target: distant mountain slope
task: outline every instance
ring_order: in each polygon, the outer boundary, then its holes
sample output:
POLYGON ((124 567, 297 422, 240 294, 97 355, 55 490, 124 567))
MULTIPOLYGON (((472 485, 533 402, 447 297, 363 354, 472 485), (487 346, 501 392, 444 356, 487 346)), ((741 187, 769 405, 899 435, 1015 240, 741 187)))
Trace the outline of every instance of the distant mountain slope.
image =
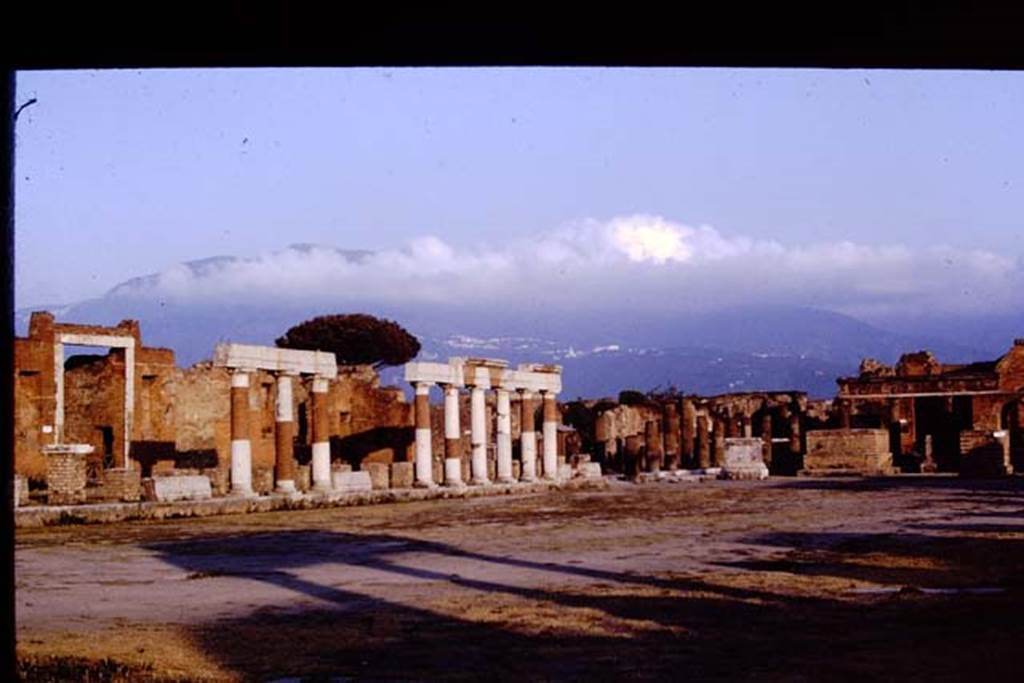
MULTIPOLYGON (((473 310, 451 305, 392 305, 361 308, 365 312, 397 320, 420 338, 424 346, 420 357, 442 359, 454 355, 500 357, 512 362, 545 361, 561 363, 565 369, 565 396, 615 395, 623 388, 646 389, 673 384, 683 390, 710 393, 756 389, 801 389, 819 397, 835 395, 835 377, 853 373, 864 356, 894 363, 901 353, 927 348, 949 363, 991 359, 1003 352, 1013 339, 976 348, 972 344, 951 342, 940 336, 899 334, 832 311, 792 307, 735 308, 695 315, 653 316, 624 312, 617 315, 582 314, 572 315, 537 308, 528 316, 514 316, 504 310, 473 310)), ((159 273, 126 280, 99 298, 52 308, 59 320, 112 325, 125 318, 140 319, 145 344, 174 348, 179 364, 186 365, 210 357, 217 341, 270 344, 290 326, 318 314, 353 311, 351 304, 341 307, 328 301, 281 303, 248 299, 229 303, 215 299, 183 303, 158 296, 159 273)), ((247 262, 233 256, 217 256, 180 265, 201 289, 203 278, 227 265, 247 262)), ((352 263, 368 259, 373 252, 296 244, 290 250, 330 249, 352 263)), ((17 333, 26 333, 30 309, 16 312, 17 333)), ((384 381, 401 379, 398 369, 386 371, 384 381)))

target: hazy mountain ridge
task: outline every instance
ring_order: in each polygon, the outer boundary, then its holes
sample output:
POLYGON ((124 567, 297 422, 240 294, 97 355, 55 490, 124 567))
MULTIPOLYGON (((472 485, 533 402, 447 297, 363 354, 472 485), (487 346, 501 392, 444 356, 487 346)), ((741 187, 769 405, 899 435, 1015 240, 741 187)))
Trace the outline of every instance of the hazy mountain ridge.
MULTIPOLYGON (((474 310, 453 304, 405 305, 394 304, 364 307, 362 311, 396 320, 422 340, 421 358, 443 360, 450 356, 486 356, 504 358, 514 363, 533 361, 560 363, 565 369, 565 396, 610 396, 625 388, 645 390, 670 384, 687 391, 715 393, 753 389, 799 389, 820 397, 835 395, 835 377, 854 373, 862 357, 873 357, 891 364, 904 352, 929 349, 945 362, 964 362, 997 358, 1012 342, 1012 333, 998 344, 998 331, 1015 326, 1013 317, 994 316, 985 323, 993 334, 977 345, 951 342, 933 331, 954 328, 963 340, 965 331, 954 325, 919 325, 930 334, 899 334, 832 311, 788 306, 731 308, 708 313, 657 316, 626 311, 613 315, 587 314, 571 315, 538 307, 528 316, 515 316, 503 310, 474 310)), ((141 321, 144 344, 174 348, 180 366, 211 357, 215 344, 221 341, 269 344, 292 325, 321 313, 354 312, 358 307, 321 301, 176 301, 156 295, 161 274, 152 274, 126 280, 98 298, 65 305, 18 310, 15 317, 16 332, 25 335, 31 310, 49 309, 63 321, 112 325, 128 317, 141 321)), ((216 256, 179 264, 196 279, 251 259, 229 256, 216 256)), ((300 253, 324 250, 342 255, 347 262, 363 262, 375 252, 297 243, 287 248, 300 253)), ((384 382, 400 383, 400 369, 385 370, 384 382)))

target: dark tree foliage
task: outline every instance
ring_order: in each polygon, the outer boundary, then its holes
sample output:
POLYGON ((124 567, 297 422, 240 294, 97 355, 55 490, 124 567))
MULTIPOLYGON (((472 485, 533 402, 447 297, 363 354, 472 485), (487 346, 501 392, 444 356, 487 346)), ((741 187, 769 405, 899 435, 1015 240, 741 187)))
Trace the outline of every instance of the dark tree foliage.
POLYGON ((654 402, 660 402, 679 399, 683 397, 683 393, 672 383, 668 383, 667 387, 663 388, 659 385, 649 391, 646 395, 648 399, 654 402))
POLYGON ((628 389, 620 391, 618 398, 619 403, 623 405, 642 405, 647 403, 647 397, 644 393, 637 390, 628 389))
POLYGON ((338 314, 315 317, 292 327, 275 342, 278 347, 296 349, 325 351, 334 353, 339 364, 369 364, 375 367, 401 365, 414 358, 422 346, 416 338, 396 322, 365 314, 338 314))

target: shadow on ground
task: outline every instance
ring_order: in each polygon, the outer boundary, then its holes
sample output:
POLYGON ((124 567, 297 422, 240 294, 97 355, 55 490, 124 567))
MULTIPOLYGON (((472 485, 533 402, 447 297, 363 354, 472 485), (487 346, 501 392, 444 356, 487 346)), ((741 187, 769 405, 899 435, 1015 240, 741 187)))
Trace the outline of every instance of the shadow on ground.
MULTIPOLYGON (((1022 590, 1009 584, 997 595, 931 596, 912 591, 853 599, 837 590, 817 592, 813 598, 787 589, 795 574, 871 580, 875 568, 860 561, 875 552, 907 561, 944 559, 943 566, 907 567, 895 562, 893 580, 921 585, 940 581, 946 571, 965 576, 979 568, 950 540, 903 535, 761 534, 750 541, 787 549, 797 555, 781 563, 734 563, 724 569, 745 581, 715 581, 711 575, 640 575, 569 564, 538 563, 519 558, 470 552, 454 546, 391 535, 298 530, 148 544, 168 563, 186 570, 196 580, 228 575, 266 582, 319 602, 299 612, 263 607, 243 617, 202 624, 190 632, 195 645, 210 658, 249 681, 301 676, 313 681, 332 674, 358 680, 796 680, 1019 680, 1024 673, 1020 658, 1022 590), (333 576, 344 577, 345 567, 363 567, 422 581, 422 601, 414 605, 300 577, 300 569, 330 563, 333 576), (459 576, 459 563, 466 560, 547 573, 543 589, 459 576), (408 556, 439 555, 452 571, 429 570, 405 564, 408 556), (812 555, 817 552, 831 553, 827 560, 812 555)), ((968 552, 1001 557, 1000 572, 1015 570, 1023 554, 1020 542, 982 539, 968 552)))

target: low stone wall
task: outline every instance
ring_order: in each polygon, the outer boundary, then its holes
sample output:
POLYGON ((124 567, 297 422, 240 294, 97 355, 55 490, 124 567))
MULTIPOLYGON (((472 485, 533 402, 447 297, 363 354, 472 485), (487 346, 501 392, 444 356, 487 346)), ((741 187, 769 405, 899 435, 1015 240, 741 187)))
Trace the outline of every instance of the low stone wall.
POLYGON ((895 473, 892 455, 889 449, 889 433, 882 429, 830 429, 828 430, 811 430, 806 433, 806 453, 804 457, 804 469, 798 473, 802 475, 886 475, 895 473))
POLYGON ((153 520, 300 509, 328 508, 370 504, 407 502, 437 499, 472 498, 484 496, 534 494, 555 490, 599 490, 607 488, 608 484, 603 477, 581 477, 560 483, 539 482, 527 484, 521 483, 455 488, 450 487, 395 489, 349 493, 332 492, 319 494, 282 495, 216 498, 196 501, 121 503, 110 503, 93 505, 20 507, 15 513, 15 527, 20 528, 66 524, 109 523, 133 520, 153 520))

